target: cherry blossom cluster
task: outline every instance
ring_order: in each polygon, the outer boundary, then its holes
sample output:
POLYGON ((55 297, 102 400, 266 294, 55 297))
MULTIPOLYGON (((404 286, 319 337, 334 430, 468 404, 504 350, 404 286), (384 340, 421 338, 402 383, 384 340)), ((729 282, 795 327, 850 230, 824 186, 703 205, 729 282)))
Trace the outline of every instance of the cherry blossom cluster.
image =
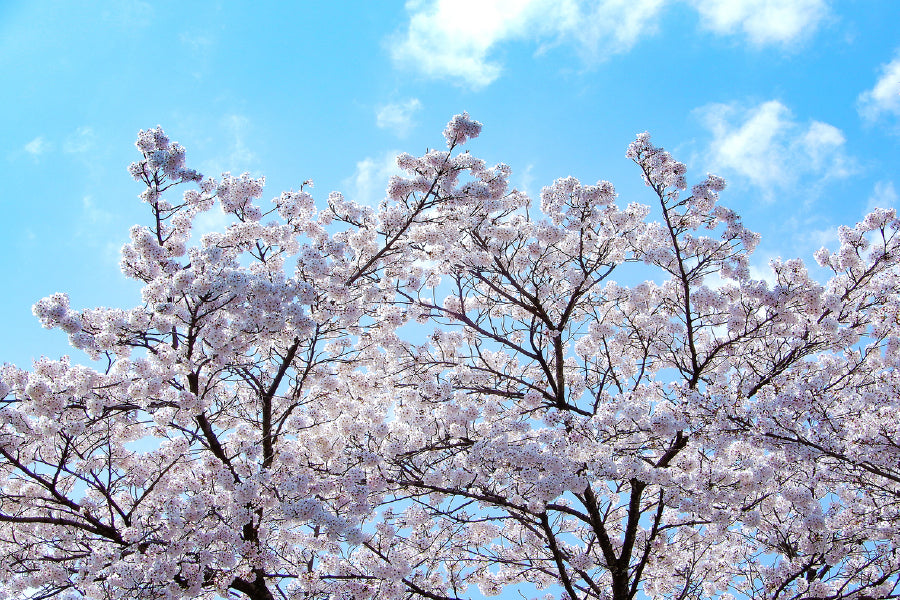
MULTIPOLYGON (((203 177, 194 170, 185 168, 185 149, 177 143, 172 143, 160 127, 153 129, 140 131, 136 145, 144 157, 141 161, 132 163, 128 169, 130 174, 137 180, 148 183, 152 181, 159 183, 160 174, 173 181, 200 181, 203 177)), ((151 188, 151 194, 141 197, 148 201, 156 201, 156 190, 151 188)))
POLYGON ((443 133, 449 147, 451 147, 463 144, 469 140, 478 136, 482 129, 482 124, 477 121, 472 120, 467 112, 453 117, 446 127, 443 133))

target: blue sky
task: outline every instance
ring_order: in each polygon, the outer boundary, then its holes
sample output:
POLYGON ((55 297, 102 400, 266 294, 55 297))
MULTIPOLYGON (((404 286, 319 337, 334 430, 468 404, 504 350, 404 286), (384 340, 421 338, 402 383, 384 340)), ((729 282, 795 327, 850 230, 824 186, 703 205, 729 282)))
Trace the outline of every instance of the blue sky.
POLYGON ((623 151, 637 132, 646 131, 688 165, 692 182, 713 171, 730 182, 721 202, 735 209, 764 237, 752 263, 761 276, 773 256, 810 258, 818 247, 835 243, 837 225, 855 223, 871 206, 896 204, 900 190, 900 4, 895 0, 418 0, 403 2, 95 2, 6 1, 0 4, 0 267, 5 285, 0 301, 0 361, 28 366, 33 357, 68 353, 63 333, 42 331, 30 312, 33 302, 56 291, 70 292, 73 307, 132 306, 140 302, 137 286, 118 274, 118 252, 131 226, 147 216, 125 167, 138 156, 133 144, 137 130, 158 125, 187 148, 188 164, 208 175, 248 172, 267 176, 266 200, 311 178, 320 202, 334 189, 365 203, 379 202, 398 151, 419 152, 442 145, 441 131, 451 116, 465 110, 484 123, 483 135, 469 146, 476 156, 512 165, 514 184, 534 195, 556 178, 573 175, 585 181, 612 180, 623 203, 653 201, 623 151))

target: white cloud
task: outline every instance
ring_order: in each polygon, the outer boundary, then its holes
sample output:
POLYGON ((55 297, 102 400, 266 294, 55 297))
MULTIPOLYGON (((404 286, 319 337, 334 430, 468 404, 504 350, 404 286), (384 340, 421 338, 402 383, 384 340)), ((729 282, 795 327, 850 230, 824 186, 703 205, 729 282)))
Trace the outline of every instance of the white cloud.
POLYGON ((52 145, 41 136, 39 136, 24 145, 24 150, 35 158, 43 154, 51 149, 52 145))
MULTIPOLYGON (((83 126, 78 128, 63 140, 61 146, 62 151, 68 154, 85 154, 91 151, 95 146, 96 136, 94 130, 89 126, 83 126)), ((23 146, 23 148, 27 153, 36 158, 53 150, 57 145, 41 136, 38 136, 23 146)))
POLYGON ((390 47, 395 63, 415 69, 429 77, 446 78, 460 82, 474 89, 482 88, 498 78, 502 70, 501 64, 490 58, 491 52, 499 43, 519 39, 556 43, 572 41, 583 55, 593 58, 629 50, 641 36, 655 31, 653 22, 665 0, 474 0, 410 0, 407 4, 410 20, 406 33, 390 47))
POLYGON ((865 212, 868 213, 877 208, 896 208, 898 198, 898 194, 895 188, 893 181, 879 181, 875 183, 872 195, 868 199, 865 212))
POLYGON ((854 171, 853 161, 844 152, 845 139, 841 130, 829 124, 816 121, 804 125, 797 122, 788 108, 781 103, 773 100, 748 109, 732 104, 712 104, 695 111, 713 136, 707 152, 707 159, 712 169, 742 176, 763 190, 766 198, 772 200, 775 189, 790 187, 802 178, 824 179, 845 177, 854 171))
POLYGON ((770 101, 738 116, 739 124, 734 124, 737 109, 734 105, 716 104, 701 109, 703 120, 714 136, 710 146, 710 156, 713 168, 726 169, 738 172, 763 187, 787 182, 788 176, 778 139, 787 125, 787 110, 780 102, 770 101))
POLYGON ((63 143, 63 151, 72 154, 83 154, 88 152, 94 147, 95 135, 93 130, 90 126, 80 127, 73 133, 67 137, 63 143))
POLYGON ((406 38, 391 47, 392 59, 401 64, 411 66, 431 77, 445 77, 462 80, 473 88, 485 87, 500 75, 501 65, 488 61, 488 51, 498 42, 521 35, 525 24, 531 20, 528 14, 537 2, 530 0, 502 0, 498 2, 486 2, 482 0, 439 0, 426 4, 414 1, 406 3, 411 15, 406 38))
POLYGON ((869 121, 873 121, 885 114, 900 115, 900 52, 897 57, 891 62, 881 67, 881 75, 873 88, 862 93, 858 99, 858 110, 861 116, 869 121))
POLYGON ((391 130, 401 137, 406 136, 414 124, 414 118, 416 113, 421 110, 422 106, 421 102, 417 98, 413 98, 401 103, 393 103, 382 106, 376 111, 376 122, 378 127, 391 130))
POLYGON ((691 4, 700 13, 702 25, 718 34, 734 34, 739 31, 746 35, 752 43, 757 45, 776 44, 788 44, 811 34, 828 14, 828 7, 825 0, 691 0, 691 4))
POLYGON ((829 124, 817 121, 813 121, 798 141, 799 145, 809 162, 809 169, 815 172, 826 172, 829 177, 843 178, 849 175, 854 171, 850 160, 843 154, 842 149, 846 140, 841 130, 829 124))
POLYGON ((560 40, 566 39, 578 42, 576 46, 587 60, 605 59, 608 55, 627 52, 636 44, 641 37, 653 34, 657 29, 655 21, 666 0, 597 0, 593 1, 575 0, 567 0, 562 2, 551 1, 542 3, 543 14, 536 15, 536 20, 546 20, 550 31, 560 40))
MULTIPOLYGON (((501 44, 521 40, 536 44, 538 53, 551 45, 570 44, 588 63, 604 59, 614 54, 627 52, 642 38, 655 33, 662 8, 673 0, 408 0, 406 6, 410 17, 407 30, 391 41, 390 50, 396 64, 415 70, 428 77, 449 79, 475 89, 486 87, 501 75, 503 67, 495 52, 501 44)), ((682 0, 700 12, 701 26, 718 34, 746 36, 756 46, 773 44, 784 45, 803 39, 813 33, 829 13, 827 0, 682 0)))
POLYGON ((357 163, 354 175, 341 182, 345 197, 358 203, 374 207, 378 205, 384 197, 389 180, 392 175, 401 175, 405 173, 396 165, 396 158, 400 152, 391 150, 376 158, 368 157, 357 163))

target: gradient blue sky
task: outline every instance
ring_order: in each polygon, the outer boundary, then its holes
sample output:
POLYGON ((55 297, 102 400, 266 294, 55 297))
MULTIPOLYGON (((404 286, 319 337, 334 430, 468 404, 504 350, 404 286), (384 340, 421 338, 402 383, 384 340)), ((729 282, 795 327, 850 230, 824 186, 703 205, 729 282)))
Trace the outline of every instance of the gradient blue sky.
MULTIPOLYGON (((207 174, 248 172, 267 176, 266 200, 311 178, 320 202, 334 189, 363 202, 379 202, 398 151, 419 152, 442 145, 441 130, 452 115, 466 110, 485 125, 482 136, 469 146, 477 156, 512 165, 514 183, 534 195, 556 178, 571 175, 591 183, 606 178, 616 185, 622 203, 653 201, 623 151, 637 132, 646 131, 689 166, 691 182, 713 171, 729 180, 722 200, 764 237, 752 263, 761 277, 772 256, 809 258, 822 245, 834 245, 837 225, 855 223, 871 206, 896 204, 900 182, 900 3, 895 0, 475 0, 388 2, 65 2, 0 2, 0 266, 5 289, 0 298, 0 361, 28 366, 33 357, 68 353, 63 333, 42 331, 30 312, 33 302, 56 291, 70 292, 73 307, 138 305, 138 287, 118 274, 118 253, 131 225, 147 218, 125 166, 138 157, 133 144, 137 130, 158 125, 187 148, 188 164, 207 174)), ((214 213, 203 226, 217 226, 214 213)))

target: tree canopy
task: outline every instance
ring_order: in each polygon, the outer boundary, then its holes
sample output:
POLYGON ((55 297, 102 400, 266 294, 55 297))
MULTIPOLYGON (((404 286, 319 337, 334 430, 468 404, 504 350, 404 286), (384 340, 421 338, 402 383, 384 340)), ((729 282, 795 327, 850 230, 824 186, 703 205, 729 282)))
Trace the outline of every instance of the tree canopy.
POLYGON ((652 204, 619 204, 612 183, 558 179, 534 199, 510 187, 508 165, 491 166, 460 148, 482 128, 465 114, 454 117, 444 132, 448 149, 397 158, 406 176, 391 178, 380 207, 362 206, 335 192, 318 208, 307 183, 264 204, 262 180, 248 176, 205 177, 185 166, 185 151, 158 128, 140 132, 131 175, 143 185, 149 217, 122 249, 122 272, 144 285, 136 308, 72 309, 67 294, 54 294, 33 306, 43 327, 62 329, 94 362, 39 359, 29 371, 7 364, 0 371, 0 598, 425 598, 443 600, 488 595, 529 584, 557 599, 868 599, 900 596, 900 306, 898 274, 900 224, 893 210, 877 209, 855 226, 840 228, 840 248, 819 250, 814 259, 831 277, 823 283, 798 259, 772 261, 768 279, 752 278, 748 258, 760 239, 717 200, 726 183, 712 175, 688 189, 685 167, 643 133, 626 150, 651 192, 652 204), (194 241, 194 218, 218 205, 234 223, 194 241))

